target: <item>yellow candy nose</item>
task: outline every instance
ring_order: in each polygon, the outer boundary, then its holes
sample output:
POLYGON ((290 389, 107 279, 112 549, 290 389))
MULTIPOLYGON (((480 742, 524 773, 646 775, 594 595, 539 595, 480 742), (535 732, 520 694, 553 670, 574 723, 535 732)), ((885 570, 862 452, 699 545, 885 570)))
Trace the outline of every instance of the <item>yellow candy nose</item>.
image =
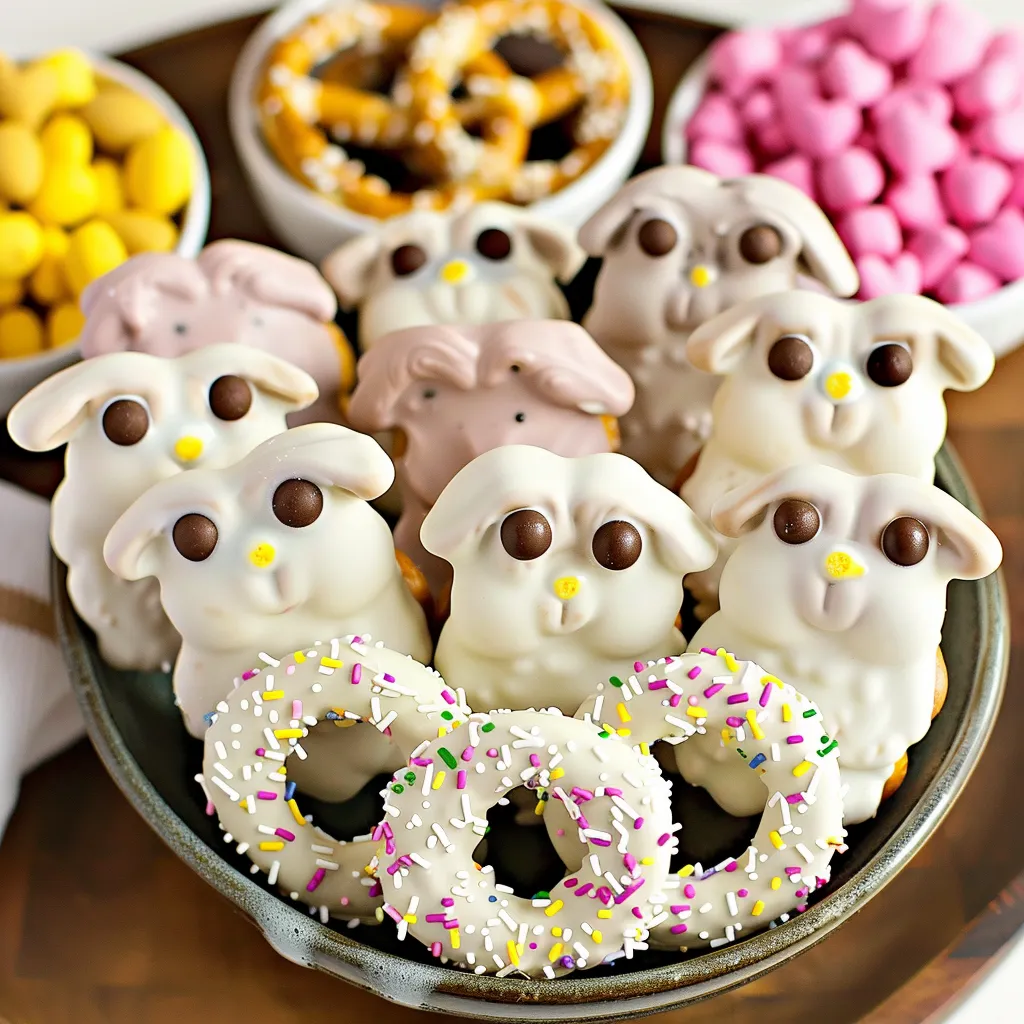
POLYGON ((579 578, 572 576, 558 578, 553 585, 553 589, 556 596, 561 600, 566 601, 571 599, 579 592, 580 586, 579 578))
POLYGON ((696 287, 701 288, 707 287, 711 283, 713 275, 709 267, 702 265, 697 265, 692 268, 690 274, 691 283, 696 287))
POLYGON ((179 438, 174 447, 175 456, 181 461, 186 462, 190 462, 197 459, 202 455, 203 449, 203 443, 199 438, 189 435, 179 438))
POLYGON ((249 560, 256 568, 263 568, 269 566, 274 560, 276 552, 273 546, 268 543, 260 543, 249 552, 249 560))
POLYGON ((842 551, 833 551, 826 558, 825 567, 826 573, 835 580, 840 580, 856 578, 864 575, 865 569, 846 552, 842 551))
POLYGON ((457 259, 448 262, 441 269, 440 276, 443 281, 448 284, 455 285, 461 283, 469 277, 471 269, 470 265, 464 260, 457 259))
POLYGON ((829 398, 835 401, 841 401, 849 395, 853 386, 853 380, 850 374, 844 371, 837 371, 829 374, 824 383, 824 389, 829 398))

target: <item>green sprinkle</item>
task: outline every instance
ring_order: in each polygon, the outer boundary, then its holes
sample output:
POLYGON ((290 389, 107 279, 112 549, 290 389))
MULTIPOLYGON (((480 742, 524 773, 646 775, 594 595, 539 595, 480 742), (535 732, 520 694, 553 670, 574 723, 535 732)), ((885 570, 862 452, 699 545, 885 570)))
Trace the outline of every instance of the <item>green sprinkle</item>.
POLYGON ((397 783, 391 786, 391 790, 397 794, 404 792, 404 787, 401 783, 397 783))
POLYGON ((605 730, 601 730, 598 734, 600 738, 610 738, 610 733, 605 730))
POLYGON ((747 758, 747 754, 741 749, 737 748, 737 753, 742 757, 745 759, 747 758))
POLYGON ((805 711, 801 714, 805 718, 809 718, 815 716, 817 712, 814 708, 809 710, 805 711))
POLYGON ((495 726, 493 722, 487 722, 481 726, 481 732, 487 733, 494 730, 495 726))
POLYGON ((404 777, 409 784, 415 783, 416 779, 416 774, 412 771, 408 771, 404 777))
POLYGON ((449 769, 455 769, 458 763, 456 759, 453 755, 447 748, 442 747, 438 749, 438 753, 449 769))
POLYGON ((623 684, 622 680, 616 676, 611 676, 609 679, 610 684, 617 688, 622 688, 623 684))
POLYGON ((550 892, 546 891, 539 891, 533 895, 532 899, 535 900, 546 899, 550 899, 550 892))
POLYGON ((445 710, 441 714, 442 719, 449 721, 453 720, 453 714, 449 711, 445 710))

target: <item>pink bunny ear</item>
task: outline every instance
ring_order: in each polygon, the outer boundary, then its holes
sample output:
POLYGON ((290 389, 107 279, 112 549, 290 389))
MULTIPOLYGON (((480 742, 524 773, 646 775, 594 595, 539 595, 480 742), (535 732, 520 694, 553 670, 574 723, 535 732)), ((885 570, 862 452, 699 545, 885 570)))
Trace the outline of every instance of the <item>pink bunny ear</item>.
POLYGON ((258 301, 292 310, 322 322, 330 322, 338 311, 334 292, 312 264, 262 245, 234 240, 222 240, 207 246, 196 262, 209 279, 213 291, 218 294, 237 289, 258 301))

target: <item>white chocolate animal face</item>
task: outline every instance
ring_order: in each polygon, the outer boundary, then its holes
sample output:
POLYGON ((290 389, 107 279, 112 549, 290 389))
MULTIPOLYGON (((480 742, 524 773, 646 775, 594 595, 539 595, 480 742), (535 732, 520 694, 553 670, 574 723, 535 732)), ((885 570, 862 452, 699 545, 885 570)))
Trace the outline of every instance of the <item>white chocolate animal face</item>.
POLYGON ((586 258, 567 229, 508 204, 489 202, 450 212, 416 212, 384 221, 380 227, 343 245, 325 259, 322 268, 345 308, 359 307, 361 345, 367 349, 382 335, 406 327, 448 323, 475 324, 527 318, 567 318, 569 309, 555 281, 570 281, 586 258))
POLYGON ((187 644, 213 650, 247 647, 254 651, 274 648, 276 636, 287 646, 305 619, 312 637, 324 621, 340 621, 369 604, 399 578, 392 539, 386 523, 367 503, 390 487, 394 467, 373 438, 330 424, 309 424, 273 437, 235 465, 219 470, 198 470, 152 488, 117 521, 106 541, 103 555, 113 571, 127 580, 156 575, 160 583, 164 608, 187 644))
POLYGON ((656 168, 633 179, 580 229, 579 241, 588 254, 605 258, 585 325, 603 345, 630 348, 668 345, 718 313, 750 298, 795 287, 798 272, 809 273, 835 295, 853 295, 859 286, 858 275, 840 239, 820 209, 802 191, 782 180, 758 174, 727 180, 692 166, 656 168))
POLYGON ((942 393, 946 388, 967 391, 981 387, 991 373, 995 359, 987 342, 942 306, 921 296, 885 296, 855 305, 801 290, 754 298, 703 325, 689 338, 686 351, 695 368, 727 376, 716 396, 710 448, 744 466, 764 472, 803 462, 824 462, 862 473, 900 472, 931 480, 933 459, 946 433, 946 411, 942 393))
POLYGON ((721 614, 755 642, 779 650, 820 649, 821 642, 859 663, 899 665, 922 659, 933 662, 945 612, 946 586, 951 579, 977 579, 995 571, 1002 557, 999 542, 988 527, 950 496, 931 485, 896 473, 861 478, 819 464, 791 468, 728 495, 714 507, 713 523, 725 536, 741 538, 723 570, 720 588, 721 614))
POLYGON ((518 658, 551 643, 572 640, 594 658, 629 658, 667 635, 680 607, 684 573, 709 566, 715 557, 715 541, 682 500, 655 482, 632 460, 610 453, 568 458, 528 446, 507 446, 482 454, 455 476, 424 521, 420 535, 425 549, 451 562, 455 572, 446 637, 491 658, 518 658))

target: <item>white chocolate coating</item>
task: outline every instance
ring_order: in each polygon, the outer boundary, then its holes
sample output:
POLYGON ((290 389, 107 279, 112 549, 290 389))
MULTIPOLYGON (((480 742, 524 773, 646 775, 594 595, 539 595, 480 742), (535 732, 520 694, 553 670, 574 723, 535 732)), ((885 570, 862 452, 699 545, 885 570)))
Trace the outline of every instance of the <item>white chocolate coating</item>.
POLYGON ((173 660, 181 641, 162 609, 155 581, 124 582, 108 569, 101 553, 107 533, 119 516, 153 484, 195 469, 230 465, 268 438, 286 429, 285 414, 304 408, 317 398, 317 386, 307 374, 274 355, 246 347, 220 343, 170 359, 132 351, 105 355, 68 367, 34 388, 12 410, 7 424, 15 442, 32 451, 47 451, 67 442, 64 477, 52 502, 51 539, 55 551, 69 569, 67 586, 75 610, 96 633, 103 658, 114 667, 150 670, 173 660), (143 437, 135 444, 115 444, 103 430, 104 412, 117 399, 130 399, 146 407, 149 424, 143 437), (211 385, 224 375, 241 377, 250 384, 252 403, 244 417, 229 421, 214 416, 208 398, 211 385))
POLYGON ((671 828, 670 788, 653 758, 642 756, 628 746, 602 739, 593 725, 552 712, 521 711, 471 715, 467 723, 415 751, 408 773, 396 773, 397 783, 384 790, 386 814, 380 827, 384 840, 377 867, 387 913, 398 922, 400 938, 408 933, 429 947, 434 955, 477 973, 519 974, 550 978, 597 965, 617 954, 646 948, 649 894, 660 889, 668 869, 670 846, 660 840, 671 828), (472 853, 487 828, 487 811, 515 788, 523 785, 548 792, 548 803, 560 802, 571 812, 588 847, 580 868, 554 885, 548 897, 526 899, 495 883, 493 869, 475 867, 472 853), (635 818, 629 830, 616 829, 620 804, 630 808, 635 818))
MULTIPOLYGON (((837 744, 822 730, 820 709, 812 702, 753 662, 739 662, 722 649, 633 665, 633 673, 604 684, 579 710, 578 717, 604 725, 605 730, 642 751, 659 739, 678 744, 677 749, 721 750, 734 768, 725 778, 751 780, 761 799, 748 813, 764 810, 750 847, 710 868, 690 864, 670 874, 655 900, 650 945, 681 950, 727 945, 800 908, 811 891, 829 881, 832 853, 846 848, 837 744)), ((574 857, 569 842, 556 834, 561 818, 544 814, 550 837, 563 857, 574 857)))
MULTIPOLYGON (((373 439, 336 425, 323 423, 294 428, 268 441, 233 466, 214 471, 198 471, 152 488, 112 528, 104 548, 108 565, 123 578, 158 577, 163 605, 184 641, 174 669, 174 687, 188 730, 200 737, 207 726, 204 718, 263 651, 292 651, 315 636, 368 635, 390 648, 429 662, 431 645, 423 611, 409 592, 397 564, 390 529, 367 502, 387 489, 393 477, 393 465, 373 439), (322 492, 322 511, 310 525, 292 528, 273 514, 274 493, 283 482, 297 479, 311 482, 322 492), (216 546, 206 559, 193 562, 178 552, 172 539, 176 521, 191 513, 209 518, 217 529, 216 546)), ((303 782, 303 788, 328 800, 352 795, 346 783, 325 769, 303 782)), ((370 749, 360 748, 368 777, 395 766, 394 752, 367 732, 370 749)))
MULTIPOLYGON (((706 621, 691 641, 690 649, 726 647, 784 677, 821 707, 828 733, 839 740, 847 824, 875 816, 884 786, 902 753, 925 736, 931 723, 936 679, 936 656, 945 612, 947 583, 952 579, 976 579, 995 571, 1002 557, 999 542, 988 527, 951 497, 930 484, 894 473, 860 478, 823 466, 802 466, 783 471, 729 495, 715 510, 714 525, 738 542, 721 575, 721 610, 706 621), (893 564, 881 548, 883 532, 897 517, 911 517, 928 529, 928 551, 916 564, 893 564), (821 518, 817 535, 802 543, 785 543, 775 534, 774 516, 782 503, 793 498, 812 503, 821 518)), ((751 814, 761 794, 744 781, 744 770, 722 748, 689 744, 677 748, 677 764, 687 781, 704 786, 724 809, 734 814, 751 814)))
MULTIPOLYGON (((789 466, 819 463, 860 475, 900 473, 931 483, 934 476, 934 459, 947 431, 944 389, 975 390, 988 379, 994 364, 993 352, 985 340, 944 307, 921 296, 891 295, 860 303, 845 303, 815 293, 794 291, 754 299, 724 313, 694 331, 686 348, 694 366, 726 377, 714 400, 712 433, 689 480, 680 492, 701 519, 710 524, 713 505, 726 493, 789 466), (769 355, 774 344, 785 335, 799 335, 809 347, 814 360, 805 377, 783 381, 769 370, 769 355), (907 349, 913 362, 911 376, 898 386, 881 386, 867 375, 868 360, 876 348, 893 342, 907 349)), ((721 568, 733 545, 721 536, 717 565, 686 582, 708 611, 714 610, 721 568)))
POLYGON ((654 481, 639 465, 624 456, 608 453, 569 458, 528 446, 507 446, 484 453, 459 472, 441 494, 422 526, 421 539, 427 550, 448 560, 454 567, 450 614, 439 639, 435 663, 450 684, 465 689, 472 706, 495 708, 557 707, 572 715, 598 679, 607 678, 625 659, 654 657, 686 646, 674 624, 681 604, 683 574, 710 565, 716 552, 709 532, 678 497, 654 481), (501 526, 508 513, 524 509, 538 510, 551 526, 551 544, 543 554, 529 560, 514 559, 501 544, 501 526), (605 523, 624 520, 637 531, 642 546, 638 558, 627 568, 612 570, 597 563, 593 547, 595 534, 605 523))
POLYGON ((823 287, 839 295, 852 295, 858 288, 858 273, 838 236, 819 207, 798 188, 780 179, 756 174, 727 180, 693 166, 658 167, 631 180, 580 229, 579 240, 590 256, 604 257, 591 308, 583 322, 602 347, 631 374, 637 387, 637 402, 622 422, 623 452, 643 464, 660 482, 669 485, 708 435, 712 400, 722 378, 698 369, 687 356, 686 341, 693 330, 720 312, 753 297, 796 287, 799 272, 812 274, 823 287), (772 258, 754 264, 743 256, 743 233, 760 226, 774 231, 778 249, 772 258), (675 238, 668 250, 654 255, 644 249, 638 236, 644 225, 656 219, 670 226, 675 238))
POLYGON ((513 205, 497 202, 484 202, 448 211, 418 211, 388 219, 338 248, 323 261, 322 270, 346 309, 359 308, 359 345, 366 351, 383 335, 404 328, 436 324, 478 324, 521 319, 567 319, 570 311, 556 281, 569 282, 586 259, 569 229, 513 205), (512 243, 507 258, 490 260, 478 251, 475 245, 483 231, 503 231, 512 243), (397 275, 391 257, 400 246, 415 246, 422 250, 424 261, 413 273, 397 275))
POLYGON ((449 689, 439 675, 405 655, 346 636, 265 663, 221 702, 205 737, 203 785, 233 843, 284 892, 330 916, 374 922, 380 889, 369 871, 378 843, 369 835, 342 842, 315 827, 300 811, 301 790, 290 784, 293 770, 314 730, 338 731, 329 746, 335 772, 362 775, 346 741, 367 729, 346 727, 362 722, 373 726, 390 744, 399 763, 428 736, 469 716, 462 696, 449 689))

